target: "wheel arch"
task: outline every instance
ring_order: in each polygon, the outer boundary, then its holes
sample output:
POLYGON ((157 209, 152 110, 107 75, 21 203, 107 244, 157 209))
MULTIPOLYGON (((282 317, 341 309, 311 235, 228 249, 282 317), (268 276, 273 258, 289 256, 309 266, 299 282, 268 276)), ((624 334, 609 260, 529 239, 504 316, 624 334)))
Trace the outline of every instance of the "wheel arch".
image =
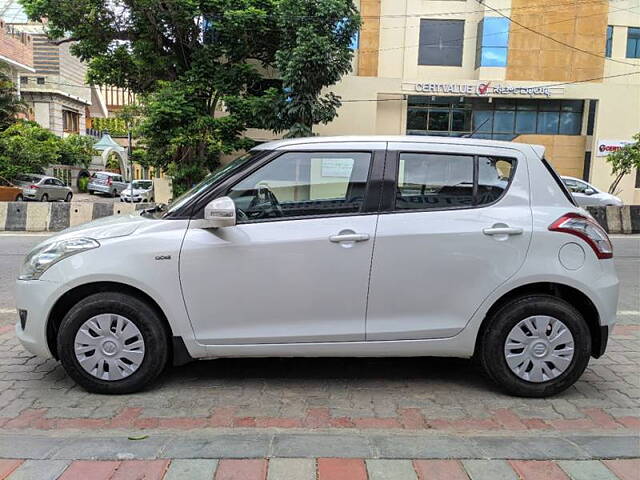
POLYGON ((57 348, 57 334, 61 323, 64 317, 71 308, 79 301, 88 295, 103 292, 112 292, 128 294, 144 301, 150 305, 156 312, 160 318, 170 340, 169 348, 170 358, 172 358, 175 344, 175 338, 168 320, 163 310, 153 298, 143 291, 133 286, 118 282, 108 281, 102 281, 84 284, 77 286, 64 293, 56 302, 50 311, 47 321, 46 330, 46 335, 47 345, 54 358, 58 359, 57 348))
POLYGON ((495 312, 499 310, 501 307, 519 297, 536 294, 545 294, 560 298, 568 302, 579 311, 585 320, 589 329, 591 336, 591 355, 598 359, 604 349, 602 343, 607 341, 603 337, 600 325, 600 317, 597 309, 593 303, 586 294, 575 288, 564 284, 553 282, 537 282, 520 286, 506 293, 494 302, 487 312, 480 326, 476 339, 475 352, 479 352, 479 343, 483 336, 484 332, 488 327, 495 312))

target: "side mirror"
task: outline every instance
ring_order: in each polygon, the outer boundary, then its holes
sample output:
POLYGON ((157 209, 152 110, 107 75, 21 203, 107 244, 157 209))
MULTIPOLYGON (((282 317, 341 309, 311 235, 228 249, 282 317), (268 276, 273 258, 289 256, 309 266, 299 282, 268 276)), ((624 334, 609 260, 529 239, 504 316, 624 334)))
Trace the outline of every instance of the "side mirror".
POLYGON ((583 193, 586 195, 592 195, 596 193, 594 189, 590 188, 586 188, 583 193))
POLYGON ((213 200, 204 207, 204 222, 206 226, 205 228, 216 228, 234 226, 236 225, 236 210, 234 201, 230 198, 225 196, 213 200))

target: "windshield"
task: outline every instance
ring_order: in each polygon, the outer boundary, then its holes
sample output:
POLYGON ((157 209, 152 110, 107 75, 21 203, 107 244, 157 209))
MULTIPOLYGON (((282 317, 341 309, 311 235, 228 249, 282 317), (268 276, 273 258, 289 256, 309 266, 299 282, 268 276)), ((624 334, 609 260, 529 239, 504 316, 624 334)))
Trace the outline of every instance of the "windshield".
POLYGON ((134 181, 133 183, 132 181, 133 189, 151 189, 152 187, 152 182, 150 181, 134 181))
POLYGON ((169 214, 176 211, 217 181, 238 168, 248 163, 258 155, 261 151, 251 151, 235 159, 225 166, 221 167, 210 174, 204 179, 175 200, 165 214, 169 214))

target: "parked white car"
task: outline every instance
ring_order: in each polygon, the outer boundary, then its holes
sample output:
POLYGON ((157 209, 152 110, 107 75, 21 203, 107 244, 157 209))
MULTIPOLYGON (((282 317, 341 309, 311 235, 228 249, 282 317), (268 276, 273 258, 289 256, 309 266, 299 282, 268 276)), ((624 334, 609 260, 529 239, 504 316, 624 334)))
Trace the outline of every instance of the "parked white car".
POLYGON ((154 192, 152 180, 134 180, 120 193, 120 201, 125 202, 137 203, 144 202, 154 202, 154 197, 153 192, 154 192))
POLYGON ((599 190, 592 185, 583 180, 572 177, 562 176, 562 180, 571 193, 579 206, 622 206, 623 202, 620 198, 611 194, 599 190))
POLYGON ((262 144, 210 176, 166 208, 102 219, 67 230, 42 242, 27 255, 17 281, 18 339, 33 354, 59 359, 70 376, 90 392, 131 393, 149 385, 168 364, 181 364, 194 359, 255 356, 441 356, 477 358, 492 379, 511 394, 535 397, 549 396, 568 388, 581 376, 590 358, 602 356, 617 313, 618 281, 607 234, 573 199, 544 157, 544 147, 485 140, 432 137, 315 137, 262 144))

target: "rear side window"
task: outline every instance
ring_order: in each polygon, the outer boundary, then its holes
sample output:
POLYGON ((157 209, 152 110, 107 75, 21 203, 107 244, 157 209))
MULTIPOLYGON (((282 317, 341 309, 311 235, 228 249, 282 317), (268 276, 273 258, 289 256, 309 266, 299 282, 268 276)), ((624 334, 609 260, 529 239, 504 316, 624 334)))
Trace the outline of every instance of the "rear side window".
POLYGON ((481 156, 424 153, 400 153, 395 210, 415 210, 460 208, 490 204, 498 200, 507 188, 515 170, 515 159, 481 156))

